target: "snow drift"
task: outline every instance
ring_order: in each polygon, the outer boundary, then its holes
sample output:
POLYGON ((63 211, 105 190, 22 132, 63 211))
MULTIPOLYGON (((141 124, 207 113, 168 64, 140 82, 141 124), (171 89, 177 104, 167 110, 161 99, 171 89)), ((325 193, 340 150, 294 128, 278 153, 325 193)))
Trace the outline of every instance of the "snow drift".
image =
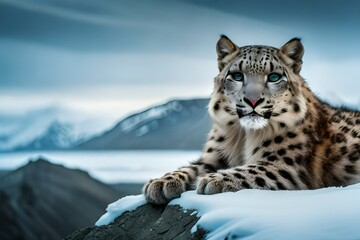
MULTIPOLYGON (((199 219, 192 229, 193 234, 202 227, 207 231, 206 239, 327 239, 360 239, 360 230, 358 226, 360 221, 360 184, 340 188, 335 187, 317 190, 297 191, 242 190, 234 193, 226 193, 211 195, 199 195, 194 191, 184 192, 180 198, 171 201, 169 205, 180 205, 185 212, 189 209, 196 209, 196 212, 189 211, 190 215, 196 213, 199 219)), ((97 221, 96 226, 109 224, 122 213, 133 210, 145 203, 144 198, 140 195, 135 197, 126 197, 108 206, 107 213, 97 221)))

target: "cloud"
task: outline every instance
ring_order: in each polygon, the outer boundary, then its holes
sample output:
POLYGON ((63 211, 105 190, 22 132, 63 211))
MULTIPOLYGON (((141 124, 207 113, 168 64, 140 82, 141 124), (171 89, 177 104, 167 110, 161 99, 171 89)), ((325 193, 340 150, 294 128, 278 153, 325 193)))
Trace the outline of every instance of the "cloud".
POLYGON ((54 6, 48 3, 60 3, 64 1, 25 1, 13 0, 15 1, 0 0, 0 14, 3 18, 0 22, 0 37, 4 39, 16 40, 26 42, 30 42, 42 45, 74 51, 130 51, 135 50, 130 47, 136 43, 135 39, 139 36, 145 36, 150 34, 156 26, 149 21, 138 19, 130 19, 118 16, 114 13, 101 11, 97 10, 96 1, 88 1, 89 5, 84 4, 79 6, 75 3, 72 7, 54 6))
POLYGON ((228 1, 219 3, 210 1, 203 2, 181 1, 98 1, 92 0, 80 1, 0 0, 0 30, 0 100, 12 97, 13 103, 7 102, 8 106, 2 105, 0 111, 8 111, 52 104, 75 106, 83 109, 103 112, 115 109, 116 114, 143 108, 147 105, 175 97, 208 96, 211 91, 213 78, 217 74, 215 44, 220 34, 226 34, 240 45, 265 44, 279 47, 293 36, 302 36, 306 51, 304 62, 304 75, 317 92, 321 95, 336 89, 340 96, 345 96, 355 102, 357 98, 355 87, 349 90, 339 79, 345 79, 354 86, 358 86, 351 79, 360 79, 356 66, 360 62, 359 33, 353 30, 358 20, 350 11, 348 16, 343 15, 343 10, 350 7, 339 3, 339 15, 322 16, 326 19, 340 18, 340 28, 331 27, 333 20, 316 22, 312 15, 316 8, 309 10, 310 18, 299 14, 309 8, 306 4, 298 6, 300 12, 279 12, 277 5, 253 11, 252 5, 244 2, 241 9, 237 2, 228 1))
MULTIPOLYGON (((35 15, 47 15, 50 19, 50 15, 56 18, 68 19, 77 22, 83 22, 88 24, 109 25, 116 27, 122 27, 143 28, 152 26, 149 21, 141 21, 141 19, 132 19, 121 17, 123 11, 121 11, 122 7, 122 2, 103 1, 100 5, 98 1, 90 0, 84 2, 78 1, 67 4, 62 1, 47 1, 25 0, 0 0, 0 3, 5 7, 9 7, 17 8, 30 13, 31 12, 35 15)), ((134 3, 129 6, 133 8, 138 6, 138 3, 134 3)), ((126 3, 130 4, 130 2, 126 3)))

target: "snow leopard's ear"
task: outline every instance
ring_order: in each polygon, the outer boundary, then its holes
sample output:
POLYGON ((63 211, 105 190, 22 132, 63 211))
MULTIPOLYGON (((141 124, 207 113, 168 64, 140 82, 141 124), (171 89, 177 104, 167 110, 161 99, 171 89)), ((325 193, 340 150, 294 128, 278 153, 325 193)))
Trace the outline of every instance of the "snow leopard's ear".
POLYGON ((223 35, 221 35, 221 36, 217 43, 216 48, 217 53, 218 57, 218 67, 220 71, 223 69, 226 64, 232 60, 232 57, 230 56, 233 56, 235 52, 239 52, 239 47, 232 42, 227 36, 223 35))
POLYGON ((293 38, 281 47, 280 50, 281 53, 286 56, 284 60, 287 65, 293 69, 294 73, 298 74, 300 72, 302 65, 302 58, 304 54, 304 47, 299 38, 293 38))

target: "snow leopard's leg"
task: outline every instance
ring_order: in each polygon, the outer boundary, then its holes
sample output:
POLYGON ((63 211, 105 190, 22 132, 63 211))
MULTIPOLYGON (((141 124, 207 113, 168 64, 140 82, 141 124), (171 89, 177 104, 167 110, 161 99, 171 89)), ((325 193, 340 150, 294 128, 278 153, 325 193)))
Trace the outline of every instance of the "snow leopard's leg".
POLYGON ((276 165, 269 162, 259 162, 255 165, 241 166, 224 170, 220 170, 215 173, 211 173, 200 176, 197 180, 196 188, 199 194, 212 194, 224 192, 234 192, 243 189, 256 189, 279 190, 312 189, 311 176, 305 171, 292 168, 285 165, 276 165))
POLYGON ((157 179, 153 179, 143 186, 143 192, 148 202, 156 204, 166 204, 172 199, 179 197, 181 193, 188 190, 195 189, 195 183, 197 177, 205 174, 215 172, 219 169, 224 169, 228 168, 227 163, 225 159, 219 159, 216 161, 211 161, 203 159, 200 159, 189 166, 180 168, 175 171, 167 173, 162 177, 157 179))

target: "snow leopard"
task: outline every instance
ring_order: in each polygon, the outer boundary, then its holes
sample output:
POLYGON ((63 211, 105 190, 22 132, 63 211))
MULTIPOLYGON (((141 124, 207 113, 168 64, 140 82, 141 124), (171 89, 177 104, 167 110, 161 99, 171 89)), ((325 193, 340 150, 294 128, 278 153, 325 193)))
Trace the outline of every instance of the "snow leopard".
POLYGON ((333 186, 344 186, 360 182, 360 112, 346 108, 336 108, 319 99, 311 90, 308 84, 300 74, 304 52, 304 46, 299 38, 292 39, 279 48, 260 45, 254 45, 239 47, 223 34, 216 45, 219 72, 214 81, 214 87, 208 107, 212 122, 212 126, 203 149, 201 156, 198 160, 156 179, 151 180, 143 186, 143 192, 148 202, 155 204, 166 204, 171 200, 180 196, 184 191, 193 190, 204 195, 238 191, 244 189, 282 190, 296 190, 315 189, 333 186))

